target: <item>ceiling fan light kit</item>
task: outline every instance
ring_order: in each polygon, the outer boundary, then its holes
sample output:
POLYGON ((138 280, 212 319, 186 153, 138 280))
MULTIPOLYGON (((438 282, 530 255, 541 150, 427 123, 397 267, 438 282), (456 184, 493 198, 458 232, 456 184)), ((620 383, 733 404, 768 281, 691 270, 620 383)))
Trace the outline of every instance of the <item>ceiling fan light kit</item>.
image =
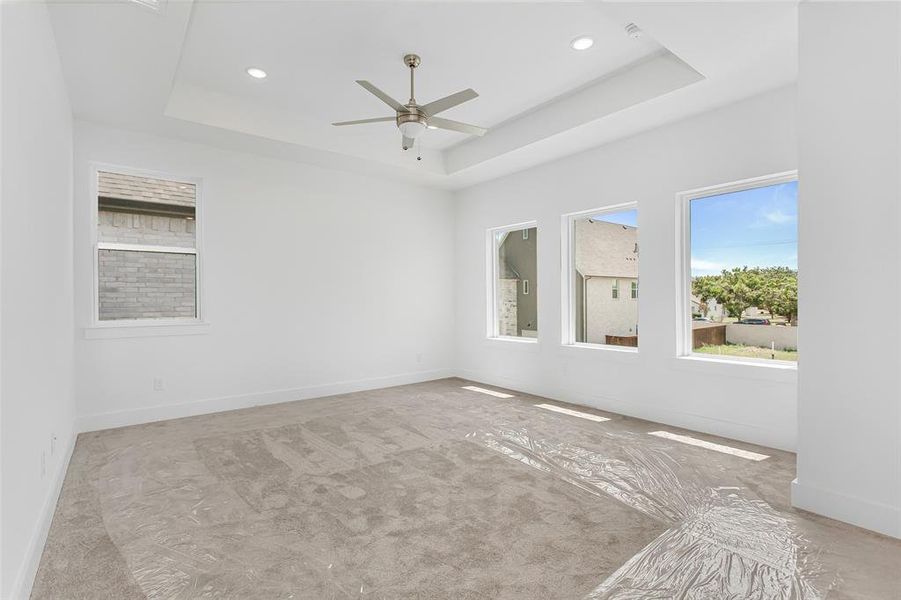
POLYGON ((395 121, 402 135, 402 147, 405 151, 412 147, 415 139, 427 129, 442 129, 480 136, 486 133, 487 129, 477 126, 434 116, 479 96, 473 89, 467 89, 421 106, 415 100, 414 71, 421 63, 421 58, 415 54, 407 54, 404 58, 404 63, 410 70, 410 97, 407 104, 402 104, 366 80, 357 80, 357 83, 395 110, 395 117, 382 117, 333 123, 334 126, 354 125, 367 123, 395 121))

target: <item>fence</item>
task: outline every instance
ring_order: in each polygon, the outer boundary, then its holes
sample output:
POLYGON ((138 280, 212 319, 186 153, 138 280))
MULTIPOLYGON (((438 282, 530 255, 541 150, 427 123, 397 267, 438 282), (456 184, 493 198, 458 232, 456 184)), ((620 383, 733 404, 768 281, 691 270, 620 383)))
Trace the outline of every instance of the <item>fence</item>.
POLYGON ((768 325, 755 325, 727 324, 726 329, 726 341, 730 343, 769 348, 773 346, 778 350, 796 350, 798 346, 798 328, 794 326, 768 325))
POLYGON ((605 343, 608 345, 631 347, 638 347, 638 336, 625 336, 605 335, 605 343))
POLYGON ((726 325, 717 323, 692 322, 692 348, 695 349, 705 345, 724 345, 727 340, 726 325))

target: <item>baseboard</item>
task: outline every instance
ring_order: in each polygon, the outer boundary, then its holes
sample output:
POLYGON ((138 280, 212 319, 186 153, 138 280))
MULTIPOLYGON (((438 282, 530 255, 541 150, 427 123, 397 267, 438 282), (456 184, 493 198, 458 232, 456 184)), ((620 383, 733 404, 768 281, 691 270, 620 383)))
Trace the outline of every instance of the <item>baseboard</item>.
POLYGON ((52 484, 42 506, 39 520, 29 542, 24 561, 17 574, 11 590, 11 599, 29 599, 55 511, 75 445, 76 436, 74 432, 70 437, 63 456, 53 476, 52 484))
POLYGON ((807 484, 801 484, 796 478, 791 485, 791 502, 794 507, 855 525, 890 537, 901 538, 901 508, 869 501, 859 498, 842 494, 807 484))
POLYGON ((546 386, 534 385, 522 380, 495 376, 489 373, 470 370, 458 370, 458 376, 470 380, 559 401, 607 411, 621 415, 645 420, 762 446, 791 452, 795 451, 793 438, 788 434, 781 436, 777 433, 742 423, 717 419, 681 411, 664 409, 604 396, 546 386))
POLYGON ((451 369, 439 369, 364 379, 347 381, 304 387, 189 401, 181 403, 81 416, 76 420, 76 432, 86 432, 226 411, 328 396, 441 379, 454 376, 455 372, 451 369))

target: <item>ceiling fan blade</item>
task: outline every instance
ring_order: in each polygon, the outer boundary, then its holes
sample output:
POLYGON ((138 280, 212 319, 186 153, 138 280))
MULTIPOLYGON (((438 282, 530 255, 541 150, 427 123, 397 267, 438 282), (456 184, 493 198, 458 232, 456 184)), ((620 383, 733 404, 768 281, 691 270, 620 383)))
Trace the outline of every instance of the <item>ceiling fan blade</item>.
POLYGON ((381 122, 395 121, 397 117, 382 117, 378 118, 373 118, 357 120, 331 123, 334 126, 341 126, 361 124, 381 122))
POLYGON ((414 143, 414 139, 410 138, 404 136, 402 140, 402 146, 403 150, 407 150, 413 148, 414 143))
POLYGON ((404 111, 405 109, 403 105, 369 82, 364 80, 355 80, 358 84, 380 99, 396 111, 404 111))
POLYGON ((467 89, 429 103, 420 107, 420 110, 431 116, 454 107, 458 105, 478 97, 478 95, 473 89, 467 89))
POLYGON ((437 117, 432 117, 428 119, 428 125, 431 127, 436 127, 440 129, 455 131, 478 136, 482 136, 487 132, 486 128, 481 127, 456 121, 437 117))

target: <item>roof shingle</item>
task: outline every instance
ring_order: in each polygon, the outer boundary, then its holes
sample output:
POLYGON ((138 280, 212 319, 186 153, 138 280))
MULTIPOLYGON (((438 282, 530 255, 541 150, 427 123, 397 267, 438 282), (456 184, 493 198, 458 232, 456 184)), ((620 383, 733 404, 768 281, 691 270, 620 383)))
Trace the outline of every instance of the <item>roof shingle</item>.
POLYGON ((196 206, 196 186, 192 183, 157 179, 100 171, 98 178, 98 196, 103 197, 184 206, 196 206))

